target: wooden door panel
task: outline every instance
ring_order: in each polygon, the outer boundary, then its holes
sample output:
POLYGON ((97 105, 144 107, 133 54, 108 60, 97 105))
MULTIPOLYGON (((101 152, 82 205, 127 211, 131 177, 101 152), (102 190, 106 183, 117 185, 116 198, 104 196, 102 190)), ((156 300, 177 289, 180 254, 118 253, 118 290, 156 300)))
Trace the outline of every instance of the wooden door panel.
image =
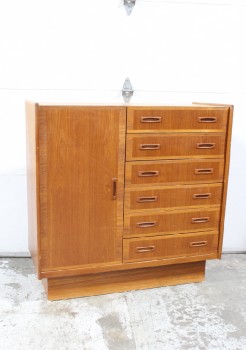
POLYGON ((124 157, 125 107, 41 107, 38 120, 39 140, 40 184, 41 235, 42 270, 66 268, 83 264, 113 263, 122 260, 122 246, 123 207, 124 157), (117 198, 113 199, 112 195, 114 178, 117 178, 117 198))

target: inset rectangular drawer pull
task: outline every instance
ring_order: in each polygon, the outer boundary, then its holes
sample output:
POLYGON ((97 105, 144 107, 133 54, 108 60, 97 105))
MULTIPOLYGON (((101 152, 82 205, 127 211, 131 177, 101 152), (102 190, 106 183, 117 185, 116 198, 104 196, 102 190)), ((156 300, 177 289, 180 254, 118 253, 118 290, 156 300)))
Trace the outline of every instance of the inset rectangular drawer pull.
POLYGON ((137 227, 144 228, 155 227, 157 223, 156 221, 151 221, 153 222, 140 222, 136 224, 137 227))
POLYGON ((140 203, 152 202, 156 202, 158 198, 157 196, 154 196, 150 197, 138 197, 137 202, 140 203))
POLYGON ((192 247, 208 246, 207 245, 208 242, 206 241, 199 241, 197 242, 190 242, 189 246, 192 247))
POLYGON ((217 121, 217 117, 198 117, 198 121, 201 123, 216 123, 217 121))
POLYGON ((114 201, 117 197, 117 178, 113 178, 112 181, 112 198, 114 201))
POLYGON ((199 174, 197 175, 202 174, 200 175, 207 174, 212 174, 214 170, 213 168, 205 168, 203 169, 195 169, 195 174, 199 174))
POLYGON ((197 143, 197 147, 195 148, 200 149, 214 149, 215 147, 215 143, 197 143))
POLYGON ((204 223, 209 222, 209 217, 202 217, 200 218, 192 218, 191 222, 194 223, 204 223))
POLYGON ((141 177, 146 177, 159 176, 159 171, 138 171, 138 176, 141 177))
POLYGON ((147 117, 141 117, 140 121, 142 122, 140 123, 160 123, 162 119, 162 117, 151 117, 145 116, 147 117))
POLYGON ((206 199, 211 198, 211 193, 206 193, 204 194, 193 194, 193 198, 196 199, 206 199))
POLYGON ((150 252, 155 250, 157 248, 154 246, 148 246, 146 247, 136 247, 136 252, 142 253, 145 252, 150 252))
POLYGON ((156 150, 160 149, 160 144, 140 144, 139 147, 140 150, 156 150))

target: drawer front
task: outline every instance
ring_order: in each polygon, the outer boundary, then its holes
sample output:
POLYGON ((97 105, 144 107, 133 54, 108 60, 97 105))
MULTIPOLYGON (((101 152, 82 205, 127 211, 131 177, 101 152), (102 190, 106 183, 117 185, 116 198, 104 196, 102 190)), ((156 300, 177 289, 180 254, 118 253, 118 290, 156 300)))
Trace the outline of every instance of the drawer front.
POLYGON ((220 205, 222 192, 222 184, 212 184, 210 185, 192 185, 176 186, 160 188, 153 187, 153 189, 128 189, 125 193, 125 213, 132 211, 153 210, 188 207, 220 205))
POLYGON ((127 116, 127 132, 131 133, 142 132, 175 131, 202 131, 200 130, 209 131, 226 131, 229 108, 225 107, 152 107, 128 107, 127 116))
POLYGON ((176 212, 172 211, 159 213, 159 212, 144 214, 125 215, 124 226, 124 236, 132 236, 160 234, 164 235, 169 234, 173 234, 177 233, 205 231, 218 229, 219 224, 220 212, 220 208, 218 208, 204 210, 204 209, 197 210, 177 211, 176 212))
POLYGON ((141 186, 151 186, 154 184, 178 184, 193 183, 197 182, 201 183, 222 182, 224 169, 224 160, 199 160, 159 161, 148 161, 144 162, 140 161, 126 163, 126 187, 141 186))
POLYGON ((123 261, 126 262, 150 260, 163 259, 200 255, 214 254, 217 252, 218 240, 218 234, 212 231, 211 233, 191 234, 183 235, 172 237, 168 236, 164 237, 156 237, 136 239, 124 239, 123 244, 123 261))
POLYGON ((161 134, 153 135, 139 134, 141 135, 131 134, 127 134, 126 159, 127 161, 148 159, 177 158, 184 157, 189 158, 193 157, 200 158, 224 158, 225 142, 225 133, 221 134, 179 134, 181 135, 173 134, 161 134))

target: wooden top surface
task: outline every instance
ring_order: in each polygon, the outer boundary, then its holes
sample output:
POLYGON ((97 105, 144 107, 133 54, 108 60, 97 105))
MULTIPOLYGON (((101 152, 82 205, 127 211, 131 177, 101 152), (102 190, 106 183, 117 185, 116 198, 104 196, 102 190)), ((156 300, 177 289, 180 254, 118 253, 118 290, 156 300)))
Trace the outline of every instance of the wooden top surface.
POLYGON ((168 108, 172 109, 173 108, 178 109, 176 108, 184 109, 182 108, 188 109, 193 108, 197 109, 202 108, 224 108, 232 105, 224 104, 211 104, 201 103, 179 104, 175 104, 175 105, 159 103, 113 103, 109 102, 101 103, 96 102, 90 103, 92 102, 69 101, 40 101, 36 102, 27 100, 26 103, 35 104, 42 107, 47 106, 60 107, 58 106, 64 107, 68 106, 69 107, 75 106, 92 107, 90 106, 97 107, 133 107, 142 108, 140 107, 147 108, 157 107, 164 108, 168 108))

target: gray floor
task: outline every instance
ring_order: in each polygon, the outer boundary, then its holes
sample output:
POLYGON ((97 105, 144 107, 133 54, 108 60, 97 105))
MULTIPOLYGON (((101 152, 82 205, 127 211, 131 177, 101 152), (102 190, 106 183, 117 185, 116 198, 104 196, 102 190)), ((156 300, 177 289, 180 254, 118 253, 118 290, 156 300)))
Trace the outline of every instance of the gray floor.
POLYGON ((71 300, 50 302, 46 300, 42 285, 35 277, 31 260, 27 258, 0 258, 0 350, 30 349, 81 350, 127 349, 156 350, 237 350, 246 349, 246 255, 236 255, 226 254, 221 261, 211 261, 207 263, 206 282, 201 283, 160 288, 76 299, 71 300))

